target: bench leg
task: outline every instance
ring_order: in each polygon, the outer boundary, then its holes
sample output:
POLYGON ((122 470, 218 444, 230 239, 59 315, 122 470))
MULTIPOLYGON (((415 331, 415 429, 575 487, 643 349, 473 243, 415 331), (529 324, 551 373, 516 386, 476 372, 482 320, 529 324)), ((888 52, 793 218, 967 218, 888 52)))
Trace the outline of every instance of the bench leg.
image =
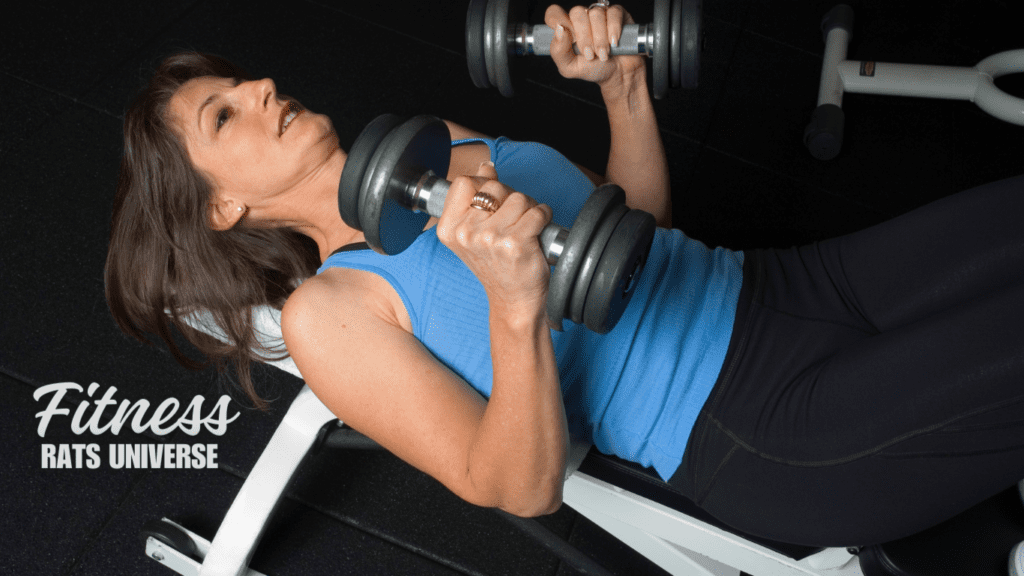
POLYGON ((336 418, 315 396, 308 387, 304 387, 292 404, 280 425, 256 463, 230 507, 204 557, 198 576, 243 576, 249 573, 247 566, 274 510, 286 487, 313 444, 321 427, 336 418))

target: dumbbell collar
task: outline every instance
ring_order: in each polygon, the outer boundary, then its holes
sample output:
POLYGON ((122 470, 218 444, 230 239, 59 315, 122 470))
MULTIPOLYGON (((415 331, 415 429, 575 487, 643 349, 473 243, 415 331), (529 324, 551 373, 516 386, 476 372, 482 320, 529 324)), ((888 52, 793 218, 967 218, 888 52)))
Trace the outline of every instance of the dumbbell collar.
POLYGON ((435 217, 440 217, 443 211, 445 199, 451 184, 450 182, 438 176, 431 170, 427 170, 420 178, 415 185, 409 192, 409 207, 416 211, 424 212, 435 217))

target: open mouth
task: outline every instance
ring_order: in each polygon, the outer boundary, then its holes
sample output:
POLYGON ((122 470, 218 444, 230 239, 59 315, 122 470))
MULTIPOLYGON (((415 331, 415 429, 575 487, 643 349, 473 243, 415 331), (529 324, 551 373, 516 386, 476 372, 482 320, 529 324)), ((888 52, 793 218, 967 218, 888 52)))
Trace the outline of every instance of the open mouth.
POLYGON ((304 111, 300 104, 292 100, 288 100, 282 110, 280 120, 279 136, 283 134, 292 120, 304 111))

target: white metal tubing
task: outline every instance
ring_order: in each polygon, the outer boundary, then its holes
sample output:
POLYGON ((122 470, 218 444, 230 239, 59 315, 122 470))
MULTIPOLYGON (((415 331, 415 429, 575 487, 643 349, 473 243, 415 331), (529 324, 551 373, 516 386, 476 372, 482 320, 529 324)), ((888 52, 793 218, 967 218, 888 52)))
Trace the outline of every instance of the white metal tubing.
MULTIPOLYGON (((1024 49, 998 53, 983 60, 974 67, 960 67, 843 60, 837 67, 842 90, 846 92, 898 96, 966 100, 974 102, 985 112, 1003 121, 1024 126, 1024 100, 1006 93, 995 86, 994 79, 1007 74, 1024 73, 1024 49)), ((822 91, 825 88, 823 71, 822 91)))
POLYGON ((216 534, 199 572, 200 576, 244 576, 248 563, 266 527, 269 518, 286 487, 314 442, 321 427, 336 418, 305 385, 292 404, 231 505, 216 534))
POLYGON ((978 87, 981 74, 975 68, 906 64, 864 61, 842 61, 838 67, 843 86, 847 92, 898 96, 966 100, 973 100, 978 87))
POLYGON ((837 68, 840 63, 846 59, 850 34, 845 28, 837 27, 829 31, 826 39, 819 91, 818 105, 831 104, 841 107, 844 89, 837 68))
POLYGON ((1024 126, 1024 100, 1007 94, 994 85, 994 79, 1004 75, 1016 73, 1024 73, 1024 48, 995 54, 979 62, 975 67, 983 76, 980 82, 975 102, 984 111, 1001 120, 1024 126))
POLYGON ((588 509, 584 514, 587 518, 616 538, 626 544, 673 576, 739 576, 740 570, 702 556, 699 561, 693 557, 695 553, 682 548, 630 525, 617 518, 599 513, 588 509))
POLYGON ((740 537, 590 476, 577 472, 564 485, 564 502, 600 525, 604 517, 613 517, 650 537, 654 537, 688 550, 693 550, 716 561, 759 576, 863 576, 858 564, 848 554, 842 563, 842 551, 828 550, 818 553, 827 555, 829 559, 812 557, 797 561, 740 537), (831 568, 821 568, 825 563, 831 568))

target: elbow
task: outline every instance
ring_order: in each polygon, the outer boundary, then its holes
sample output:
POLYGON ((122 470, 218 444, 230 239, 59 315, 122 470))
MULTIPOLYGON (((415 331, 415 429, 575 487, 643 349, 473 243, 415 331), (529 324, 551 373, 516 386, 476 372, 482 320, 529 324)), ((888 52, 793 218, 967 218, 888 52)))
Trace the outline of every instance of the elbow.
POLYGON ((563 500, 562 482, 543 485, 535 484, 527 489, 520 487, 490 490, 483 494, 469 495, 459 495, 470 504, 490 508, 495 508, 515 516, 523 518, 537 517, 554 513, 560 508, 563 500))
POLYGON ((552 514, 559 510, 563 501, 561 494, 559 493, 556 497, 551 499, 547 502, 546 506, 531 510, 529 515, 523 517, 534 517, 552 514))
POLYGON ((485 507, 496 508, 515 516, 527 518, 541 516, 554 513, 562 506, 565 477, 565 451, 561 451, 558 458, 550 459, 542 465, 510 470, 506 468, 500 470, 488 469, 483 473, 478 469, 469 469, 465 477, 467 490, 457 493, 470 503, 485 507))
POLYGON ((521 518, 533 518, 547 515, 555 513, 560 509, 562 501, 559 498, 542 505, 514 506, 501 506, 500 509, 508 513, 521 518))
POLYGON ((530 518, 552 514, 559 510, 563 502, 562 485, 561 483, 550 489, 532 491, 529 497, 514 498, 506 499, 498 508, 512 515, 523 518, 530 518))

